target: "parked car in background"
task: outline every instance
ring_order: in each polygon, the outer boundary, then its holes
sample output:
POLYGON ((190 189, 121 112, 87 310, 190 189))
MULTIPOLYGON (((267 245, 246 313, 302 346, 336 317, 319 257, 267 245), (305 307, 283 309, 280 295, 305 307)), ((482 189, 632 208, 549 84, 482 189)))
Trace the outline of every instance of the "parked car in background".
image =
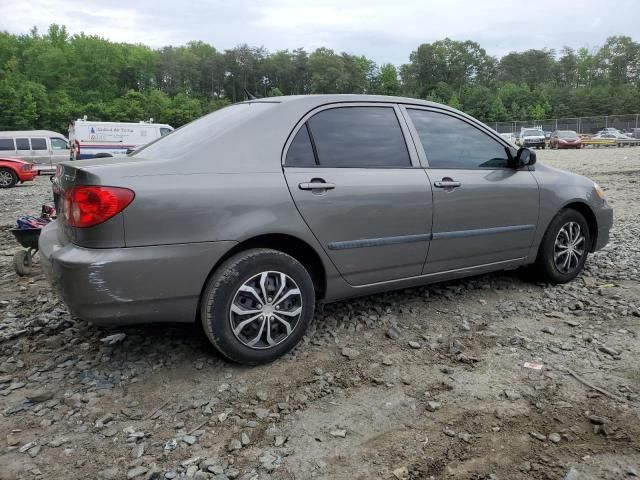
POLYGON ((571 148, 578 149, 582 147, 582 141, 579 135, 575 131, 565 130, 557 130, 552 133, 549 142, 549 147, 553 149, 560 149, 571 148))
MULTIPOLYGON (((597 131, 597 135, 605 135, 609 134, 610 135, 623 135, 623 132, 616 128, 610 127, 602 129, 598 133, 597 131)), ((611 138, 615 138, 613 137, 608 137, 611 138)))
POLYGON ((520 146, 524 147, 533 148, 540 148, 544 149, 546 145, 545 140, 545 136, 544 132, 540 129, 534 128, 523 128, 521 131, 519 138, 520 138, 520 146))
POLYGON ((0 132, 0 156, 4 157, 20 159, 32 163, 36 172, 42 174, 53 174, 58 163, 69 159, 69 142, 64 136, 56 132, 44 130, 34 130, 30 131, 6 131, 0 132))
POLYGON ((11 188, 20 183, 28 181, 33 181, 38 174, 37 170, 34 169, 33 164, 22 160, 10 158, 0 158, 0 188, 11 188))
POLYGON ((69 137, 72 147, 70 159, 75 160, 106 157, 123 156, 157 139, 170 133, 174 130, 170 125, 145 122, 136 123, 91 121, 84 119, 79 119, 69 125, 69 137))
POLYGON ((312 95, 269 98, 238 103, 209 114, 127 157, 62 163, 53 183, 59 219, 44 228, 39 243, 42 266, 74 315, 96 323, 183 322, 201 321, 208 339, 228 358, 245 364, 265 363, 281 356, 299 343, 314 315, 314 304, 533 264, 544 281, 559 283, 571 281, 582 269, 589 254, 607 244, 613 215, 601 189, 590 179, 536 163, 536 153, 527 148, 517 149, 486 125, 451 107, 416 99, 365 95, 312 95))
POLYGON ((590 138, 594 139, 598 139, 621 140, 629 140, 633 138, 618 131, 616 132, 610 131, 606 132, 602 131, 590 138))
POLYGON ((501 133, 500 136, 507 141, 515 145, 516 143, 516 136, 512 133, 501 133))

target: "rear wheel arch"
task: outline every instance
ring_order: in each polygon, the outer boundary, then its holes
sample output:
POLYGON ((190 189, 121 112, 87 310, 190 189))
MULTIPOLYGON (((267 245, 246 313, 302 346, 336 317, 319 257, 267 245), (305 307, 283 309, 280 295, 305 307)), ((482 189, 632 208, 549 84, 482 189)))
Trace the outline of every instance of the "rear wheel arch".
POLYGON ((263 248, 270 249, 281 252, 291 256, 303 265, 308 271, 312 279, 317 299, 323 299, 326 291, 326 270, 320 257, 316 251, 306 242, 294 236, 286 234, 264 234, 244 240, 233 247, 220 258, 213 267, 202 286, 200 297, 201 299, 204 292, 205 286, 211 277, 226 260, 239 253, 250 249, 263 248))

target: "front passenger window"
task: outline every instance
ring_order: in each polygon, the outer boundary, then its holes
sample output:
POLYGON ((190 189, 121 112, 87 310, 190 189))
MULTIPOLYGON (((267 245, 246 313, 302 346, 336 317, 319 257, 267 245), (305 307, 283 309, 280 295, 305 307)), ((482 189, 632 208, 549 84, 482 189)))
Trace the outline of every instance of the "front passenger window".
POLYGON ((406 109, 417 131, 424 149, 430 168, 449 169, 490 169, 505 168, 509 166, 509 157, 505 146, 485 133, 466 122, 458 118, 442 113, 424 110, 406 109))
POLYGON ((53 150, 64 150, 68 149, 68 144, 65 140, 58 138, 51 138, 50 141, 51 141, 51 145, 53 150))

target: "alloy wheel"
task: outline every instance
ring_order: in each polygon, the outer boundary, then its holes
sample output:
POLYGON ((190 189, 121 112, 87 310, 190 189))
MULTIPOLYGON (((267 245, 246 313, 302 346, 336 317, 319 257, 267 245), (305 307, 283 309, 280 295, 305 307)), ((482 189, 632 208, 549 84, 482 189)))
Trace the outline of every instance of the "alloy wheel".
POLYGON ((10 171, 4 170, 0 170, 0 187, 6 187, 10 186, 13 182, 13 176, 10 171))
POLYGON ((245 346, 255 349, 266 349, 271 348, 281 343, 292 334, 298 324, 302 314, 303 306, 301 291, 295 281, 285 273, 274 271, 265 271, 251 277, 240 286, 233 297, 229 312, 229 319, 232 331, 237 339, 245 346))
POLYGON ((557 269, 562 273, 567 274, 578 268, 581 260, 585 253, 586 239, 582 231, 580 224, 572 221, 564 224, 560 229, 556 237, 554 247, 554 262, 557 269))

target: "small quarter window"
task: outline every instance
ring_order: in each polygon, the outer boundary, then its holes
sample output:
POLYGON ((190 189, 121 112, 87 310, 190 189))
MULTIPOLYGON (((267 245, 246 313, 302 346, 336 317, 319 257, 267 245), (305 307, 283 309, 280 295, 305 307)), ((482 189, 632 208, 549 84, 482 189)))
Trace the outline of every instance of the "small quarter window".
POLYGON ((315 157, 307 126, 305 123, 298 131, 288 150, 285 165, 291 167, 316 167, 316 162, 315 157))

